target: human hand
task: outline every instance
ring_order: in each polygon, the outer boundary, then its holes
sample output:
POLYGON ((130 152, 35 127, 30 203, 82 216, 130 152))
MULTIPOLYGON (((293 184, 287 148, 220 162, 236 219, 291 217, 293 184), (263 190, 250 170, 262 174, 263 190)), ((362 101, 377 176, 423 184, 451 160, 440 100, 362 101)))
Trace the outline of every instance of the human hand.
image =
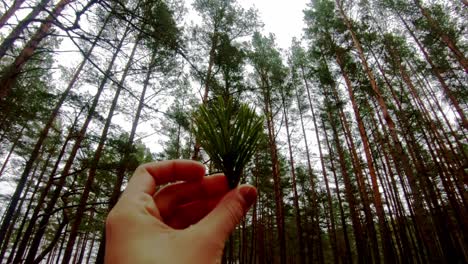
POLYGON ((194 263, 220 263, 225 242, 233 230, 256 200, 257 193, 255 188, 249 185, 242 185, 233 190, 229 190, 226 177, 222 174, 204 177, 205 167, 200 163, 188 160, 172 160, 167 161, 147 163, 138 167, 118 202, 108 215, 106 223, 106 250, 105 263, 110 264, 130 263, 134 264, 153 263, 161 264, 194 263), (156 188, 167 183, 173 183, 162 188, 156 192, 156 188))

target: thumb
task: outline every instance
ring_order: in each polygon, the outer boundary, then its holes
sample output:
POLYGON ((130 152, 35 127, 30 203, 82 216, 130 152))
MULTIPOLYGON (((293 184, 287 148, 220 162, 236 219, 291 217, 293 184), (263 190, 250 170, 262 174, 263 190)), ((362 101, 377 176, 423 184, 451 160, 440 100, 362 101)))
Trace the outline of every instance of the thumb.
POLYGON ((214 209, 196 225, 209 234, 208 235, 217 241, 224 242, 239 223, 256 200, 257 194, 255 187, 248 185, 242 185, 228 192, 214 209))

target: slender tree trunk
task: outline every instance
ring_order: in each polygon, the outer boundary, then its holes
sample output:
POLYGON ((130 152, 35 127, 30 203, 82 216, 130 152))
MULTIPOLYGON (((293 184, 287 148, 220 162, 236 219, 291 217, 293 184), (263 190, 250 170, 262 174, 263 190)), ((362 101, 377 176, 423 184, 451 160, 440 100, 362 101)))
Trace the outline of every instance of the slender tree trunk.
POLYGON ((278 155, 277 151, 276 139, 273 116, 272 111, 271 105, 270 90, 271 88, 266 75, 262 75, 262 89, 264 105, 264 112, 267 120, 268 136, 269 140, 268 141, 269 147, 272 163, 272 170, 273 176, 275 197, 276 223, 278 231, 278 236, 280 247, 279 246, 280 254, 280 263, 282 264, 286 263, 287 258, 286 255, 286 243, 285 230, 284 215, 283 196, 281 187, 280 182, 280 167, 278 155))
POLYGON ((47 246, 36 258, 32 263, 37 264, 41 262, 45 257, 48 254, 54 249, 57 243, 60 239, 63 230, 67 225, 69 221, 68 217, 64 217, 64 218, 60 223, 58 226, 52 239, 47 246))
MULTIPOLYGON (((256 244, 257 238, 257 233, 256 231, 258 227, 257 222, 257 221, 258 199, 257 202, 253 205, 252 212, 251 232, 250 245, 249 259, 248 263, 251 264, 256 264, 257 254, 254 253, 257 252, 256 244)), ((255 161, 254 170, 255 186, 258 191, 258 168, 256 163, 255 161)), ((257 161, 257 154, 255 158, 257 161)), ((259 197, 259 195, 257 192, 257 196, 259 197)))
POLYGON ((366 263, 372 260, 365 258, 369 255, 366 248, 364 234, 362 228, 361 221, 358 212, 357 202, 356 198, 353 193, 353 189, 350 176, 348 172, 348 168, 346 164, 345 157, 345 153, 338 136, 338 131, 330 113, 328 113, 328 117, 330 121, 333 134, 333 138, 337 151, 339 157, 338 162, 339 160, 342 175, 345 185, 345 192, 350 211, 356 243, 358 259, 358 263, 366 263))
POLYGON ((282 105, 285 123, 287 140, 288 144, 291 174, 292 178, 293 198, 294 209, 295 208, 296 227, 299 250, 299 258, 301 264, 305 264, 305 257, 303 237, 303 230, 299 205, 298 198, 297 186, 296 181, 296 177, 294 161, 291 143, 291 134, 289 130, 289 123, 286 103, 283 92, 282 95, 282 105))
MULTIPOLYGON (((428 257, 429 253, 427 253, 427 246, 422 238, 422 232, 423 227, 420 225, 426 222, 420 222, 421 219, 418 219, 414 211, 413 204, 410 199, 411 194, 407 186, 410 184, 405 181, 404 174, 404 170, 398 165, 398 161, 401 159, 398 154, 394 149, 388 132, 380 115, 377 115, 379 123, 382 129, 383 138, 381 142, 379 142, 383 144, 384 148, 388 150, 393 161, 395 169, 397 173, 399 181, 403 191, 403 197, 405 198, 406 206, 410 214, 411 219, 413 228, 410 232, 411 236, 415 240, 418 247, 416 251, 421 260, 422 263, 425 263, 429 261, 428 257)), ((384 156, 388 169, 391 170, 392 166, 390 160, 388 156, 384 154, 384 156)), ((395 193, 401 193, 396 186, 396 181, 392 177, 392 183, 395 187, 395 193)), ((374 108, 377 109, 378 107, 375 102, 371 102, 374 104, 374 108)))
POLYGON ((340 68, 345 81, 349 97, 351 100, 355 117, 358 124, 359 131, 363 145, 364 150, 371 179, 374 200, 373 200, 376 210, 379 223, 379 227, 385 262, 386 261, 391 263, 396 261, 394 249, 391 242, 392 238, 385 219, 385 215, 378 183, 375 167, 369 145, 369 141, 366 132, 357 103, 355 98, 352 84, 344 68, 344 64, 341 55, 337 54, 337 62, 340 68))
POLYGON ((322 123, 322 128, 324 132, 325 136, 326 145, 327 145, 331 168, 332 174, 333 174, 336 187, 338 202, 340 213, 340 217, 345 245, 345 253, 342 257, 342 263, 353 263, 353 259, 351 254, 352 254, 347 225, 344 212, 342 199, 341 197, 339 183, 336 172, 334 161, 334 153, 328 138, 328 134, 326 129, 325 124, 323 119, 321 119, 322 123))
MULTIPOLYGON (((5 37, 3 41, 0 45, 0 60, 4 60, 3 59, 8 50, 12 48, 15 41, 19 38, 21 34, 38 15, 42 11, 43 11, 48 4, 52 0, 41 0, 24 19, 20 21, 16 27, 11 31, 9 35, 5 37)), ((11 10, 14 11, 10 14, 6 13, 1 17, 3 24, 0 24, 0 29, 7 20, 13 13, 16 10, 11 10)), ((21 0, 15 2, 12 7, 15 7, 17 2, 21 2, 21 0)), ((20 7, 18 6, 16 8, 20 7)))
MULTIPOLYGON (((211 79, 213 78, 212 73, 215 61, 216 51, 218 43, 218 36, 219 34, 215 28, 211 38, 211 46, 209 54, 207 73, 204 79, 204 92, 202 100, 202 104, 206 104, 208 101, 208 97, 211 84, 211 79)), ((199 158, 200 147, 201 147, 196 138, 195 140, 194 151, 192 156, 192 160, 198 160, 199 158)))
POLYGON ((37 249, 47 226, 50 217, 56 202, 60 196, 61 190, 64 186, 66 179, 73 164, 74 160, 84 138, 90 122, 94 114, 101 95, 113 67, 116 59, 130 29, 130 25, 128 25, 123 35, 118 44, 107 69, 100 83, 96 94, 91 105, 87 116, 78 134, 74 145, 69 155, 69 157, 64 167, 59 181, 50 201, 49 202, 45 210, 46 214, 41 220, 39 224, 39 228, 33 240, 26 262, 32 262, 34 259, 34 253, 37 249))
POLYGON ((20 7, 25 0, 15 0, 13 3, 5 12, 0 18, 0 29, 5 25, 8 20, 20 7))
MULTIPOLYGON (((85 252, 88 240, 89 232, 86 232, 84 236, 83 242, 81 246, 81 248, 78 259, 75 263, 82 263, 82 261, 84 257, 85 252)), ((91 214, 91 215, 90 219, 93 219, 94 214, 94 210, 91 214)))
MULTIPOLYGON (((412 192, 415 197, 414 201, 415 215, 420 226, 425 229, 421 234, 421 236, 427 246, 433 246, 433 240, 430 236, 431 231, 431 227, 423 224, 428 219, 424 219, 425 211, 423 204, 423 197, 420 191, 420 187, 419 185, 407 154, 397 134, 396 126, 390 114, 386 103, 378 86, 374 75, 368 63, 361 45, 353 30, 351 22, 347 17, 343 10, 343 8, 340 0, 335 0, 339 11, 351 35, 355 47, 361 60, 361 62, 370 82, 373 91, 384 118, 389 129, 389 133, 394 145, 395 156, 399 157, 397 166, 401 166, 405 172, 406 176, 408 179, 412 192)), ((433 248, 433 250, 428 250, 431 259, 435 261, 440 261, 440 256, 437 249, 433 248)))
POLYGON ((40 150, 44 142, 48 135, 49 131, 53 124, 64 102, 71 90, 74 86, 86 62, 95 46, 105 27, 108 21, 110 16, 108 16, 105 21, 104 24, 85 57, 84 61, 83 61, 75 72, 66 89, 62 94, 60 98, 41 132, 28 160, 25 165, 24 169, 19 180, 15 191, 13 195, 5 217, 0 228, 0 241, 3 241, 6 229, 10 222, 17 205, 18 200, 24 188, 24 186, 31 171, 32 167, 38 156, 40 150))
MULTIPOLYGON (((321 143, 319 135, 319 126, 318 128, 315 112, 307 79, 305 76, 304 68, 301 64, 301 72, 302 78, 304 82, 311 111, 315 130, 315 134, 318 146, 320 162, 321 162, 322 174, 326 186, 328 206, 330 211, 329 214, 331 225, 332 237, 331 242, 331 246, 334 254, 334 261, 336 264, 339 260, 338 257, 340 253, 338 251, 337 244, 337 240, 334 215, 331 194, 328 181, 324 159, 322 151, 321 143)), ((304 125, 302 112, 301 108, 299 95, 296 89, 296 94, 298 103, 298 107, 300 116, 304 139, 307 155, 307 163, 309 172, 312 178, 312 164, 310 158, 310 154, 306 135, 304 125)), ((344 254, 346 258, 351 259, 350 252, 346 251, 345 250, 344 254)))
MULTIPOLYGON (((0 170, 0 177, 2 176, 6 168, 10 158, 16 147, 23 135, 23 132, 25 128, 25 126, 23 126, 16 139, 13 143, 13 144, 10 149, 7 155, 7 156, 4 161, 0 170)), ((1 260, 1 256, 0 258, 1 260)))
MULTIPOLYGON (((19 236, 22 230, 19 228, 23 227, 20 225, 18 229, 15 230, 15 225, 16 221, 20 216, 22 212, 18 210, 15 215, 11 224, 6 234, 4 241, 2 241, 3 244, 0 255, 0 259, 3 259, 10 242, 10 238, 13 232, 13 231, 18 234, 16 235, 19 236)), ((20 201, 19 208, 22 208, 22 206, 26 199, 29 191, 34 181, 33 179, 29 179, 27 187, 26 185, 26 190, 22 196, 20 201)), ((35 187, 39 185, 46 168, 47 167, 52 154, 49 154, 41 170, 42 171, 40 175, 37 183, 35 187)), ((27 218, 29 211, 29 207, 28 207, 23 217, 23 220, 27 218)), ((36 169, 38 165, 39 167, 39 164, 37 164, 36 169)))
MULTIPOLYGON (((103 129, 100 138, 98 145, 94 153, 94 155, 85 185, 82 193, 74 220, 71 225, 71 229, 69 239, 66 246, 63 259, 63 263, 67 263, 70 261, 75 240, 78 233, 81 222, 84 216, 84 213, 87 202, 97 171, 98 164, 103 150, 104 150, 104 145, 107 139, 108 132, 111 124, 121 91, 128 73, 133 62, 133 58, 141 36, 138 36, 131 53, 116 91, 103 129)), ((125 35, 126 35, 129 29, 127 27, 125 35)))
MULTIPOLYGON (((54 151, 51 151, 47 157, 41 169, 41 173, 37 176, 37 180, 33 190, 31 194, 29 202, 26 211, 20 224, 18 228, 15 232, 16 234, 16 238, 11 248, 10 246, 10 255, 7 262, 10 262, 14 254, 17 245, 19 241, 25 224, 29 217, 29 213, 32 207, 32 205, 35 200, 36 195, 41 185, 43 177, 46 173, 49 163, 54 151)), ((28 191, 31 187, 31 185, 36 177, 32 177, 29 181, 28 185, 23 195, 22 200, 19 205, 19 208, 22 208, 23 203, 26 198, 28 191)), ((6 235, 4 242, 4 246, 8 245, 10 233, 6 235)), ((17 214, 12 222, 15 224, 16 220, 21 212, 21 210, 18 210, 17 214)), ((2 248, 2 252, 0 255, 0 259, 3 259, 5 253, 2 248)), ((11 234, 12 229, 8 230, 11 234)), ((34 171, 32 175, 36 175, 34 171)))
MULTIPOLYGON (((13 87, 15 83, 17 78, 21 73, 25 65, 34 54, 42 40, 46 37, 49 32, 53 22, 60 15, 63 10, 72 0, 61 0, 54 8, 49 16, 45 20, 41 25, 37 31, 26 44, 24 48, 16 58, 14 62, 9 66, 5 72, 0 78, 0 100, 5 98, 9 93, 13 87)), ((3 57, 0 49, 0 58, 3 57)))
POLYGON ((64 230, 64 234, 60 245, 58 249, 58 255, 57 255, 55 264, 59 264, 61 259, 61 255, 65 244, 65 242, 67 238, 67 230, 68 226, 69 225, 65 226, 64 230))
POLYGON ((420 50, 423 53, 424 57, 431 67, 432 71, 440 83, 444 92, 449 99, 451 103, 455 108, 460 118, 465 129, 468 129, 468 121, 463 110, 460 106, 457 98, 453 94, 449 87, 439 72, 436 66, 427 52, 424 47, 411 29, 403 17, 398 13, 396 14, 400 19, 404 25, 407 30, 410 34, 420 50))
MULTIPOLYGON (((143 89, 141 93, 139 98, 138 105, 132 125, 132 127, 127 144, 126 150, 122 159, 119 166, 118 170, 116 174, 116 180, 113 186, 114 186, 111 196, 109 200, 108 212, 112 209, 117 202, 121 192, 122 185, 127 169, 127 163, 129 159, 131 153, 130 152, 131 147, 133 144, 136 132, 143 108, 145 104, 145 98, 147 89, 149 85, 150 78, 155 66, 156 53, 153 52, 150 60, 143 85, 143 89)), ((103 235, 100 240, 99 248, 96 260, 96 263, 104 263, 105 249, 105 229, 103 235)))
MULTIPOLYGON (((312 260, 313 261, 317 261, 320 263, 324 263, 323 252, 323 246, 321 236, 321 231, 319 223, 319 207, 316 189, 314 177, 311 163, 310 158, 309 150, 305 134, 305 130, 303 126, 302 113, 301 114, 301 120, 304 136, 306 150, 307 154, 307 160, 308 172, 310 181, 312 188, 312 196, 311 200, 312 212, 312 227, 313 233, 312 235, 314 239, 312 245, 317 247, 315 251, 312 247, 311 251, 313 251, 309 254, 312 260), (317 260, 313 260, 316 255, 317 260), (313 253, 317 250, 316 254, 313 253)), ((311 98, 310 93, 309 85, 307 80, 305 77, 304 68, 301 64, 301 70, 302 78, 304 82, 306 89, 310 106, 314 119, 315 115, 311 98)), ((323 169, 321 173, 326 173, 323 169)), ((315 131, 318 133, 318 130, 315 131)), ((320 145, 320 142, 317 143, 320 145)), ((334 223, 331 225, 334 226, 334 223)), ((324 180, 327 181, 327 179, 324 180)))
MULTIPOLYGON (((53 177, 58 169, 63 156, 64 155, 69 141, 73 136, 73 132, 79 120, 77 116, 69 130, 69 133, 66 138, 59 153, 53 168, 51 172, 50 171, 50 176, 42 190, 41 194, 37 200, 37 204, 32 214, 29 218, 29 222, 23 235, 20 241, 20 236, 18 236, 16 240, 9 258, 7 263, 10 263, 13 259, 14 253, 14 249, 16 249, 16 245, 19 243, 17 251, 15 260, 19 260, 23 255, 29 241, 32 236, 32 233, 39 214, 42 209, 42 205, 43 205, 48 194, 50 189, 54 183, 54 177, 53 177)), ((21 231, 27 220, 28 219, 24 218, 21 224, 21 231)), ((32 201, 31 199, 30 206, 31 206, 32 201)))
POLYGON ((414 0, 415 5, 419 8, 422 14, 427 20, 428 21, 430 26, 440 37, 442 42, 447 45, 447 46, 453 53, 463 68, 464 68, 465 72, 468 72, 468 62, 465 56, 461 50, 460 52, 460 50, 454 41, 445 33, 443 29, 441 29, 437 21, 435 21, 429 13, 422 5, 421 1, 419 0, 414 0))
POLYGON ((96 239, 96 233, 98 232, 94 232, 93 235, 92 240, 91 238, 91 243, 86 259, 85 263, 91 263, 90 260, 93 252, 94 252, 93 248, 94 250, 94 246, 96 239))

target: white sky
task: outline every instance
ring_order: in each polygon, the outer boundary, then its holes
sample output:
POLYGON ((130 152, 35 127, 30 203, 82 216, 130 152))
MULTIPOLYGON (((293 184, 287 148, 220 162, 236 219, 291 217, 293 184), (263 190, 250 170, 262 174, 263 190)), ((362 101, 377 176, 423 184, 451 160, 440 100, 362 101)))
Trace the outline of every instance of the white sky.
POLYGON ((288 0, 290 1, 282 0, 238 0, 239 3, 246 8, 252 7, 252 6, 258 9, 260 17, 264 24, 264 34, 274 33, 277 39, 277 43, 280 48, 286 49, 290 46, 292 38, 295 37, 300 38, 304 27, 303 16, 303 11, 306 7, 306 4, 310 2, 310 0, 288 0))

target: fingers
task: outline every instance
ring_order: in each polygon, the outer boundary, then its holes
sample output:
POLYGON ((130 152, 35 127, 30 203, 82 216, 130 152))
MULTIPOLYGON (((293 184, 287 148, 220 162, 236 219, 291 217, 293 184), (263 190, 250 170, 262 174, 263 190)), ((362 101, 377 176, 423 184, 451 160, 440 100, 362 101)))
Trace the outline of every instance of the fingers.
POLYGON ((229 192, 208 215, 197 223, 195 227, 203 232, 209 232, 208 236, 213 238, 216 241, 225 241, 241 220, 245 215, 250 207, 254 204, 257 196, 257 191, 253 186, 247 185, 242 185, 237 188, 229 192))
POLYGON ((130 180, 125 191, 128 194, 136 194, 144 192, 150 195, 154 194, 157 185, 161 185, 172 182, 181 181, 188 181, 190 182, 199 181, 203 178, 205 171, 203 164, 190 160, 167 160, 169 161, 153 162, 141 165, 138 167, 130 180))
POLYGON ((196 201, 210 199, 214 197, 220 197, 225 195, 229 190, 226 177, 222 174, 212 175, 214 176, 203 177, 201 181, 195 182, 185 182, 173 184, 165 187, 156 193, 154 199, 162 217, 165 221, 173 214, 176 207, 196 201))
POLYGON ((175 208, 170 216, 169 215, 166 222, 165 220, 165 224, 175 229, 184 229, 190 226, 195 224, 203 218, 216 207, 216 206, 223 197, 224 196, 219 196, 211 199, 201 200, 195 201, 191 203, 178 206, 175 208))

